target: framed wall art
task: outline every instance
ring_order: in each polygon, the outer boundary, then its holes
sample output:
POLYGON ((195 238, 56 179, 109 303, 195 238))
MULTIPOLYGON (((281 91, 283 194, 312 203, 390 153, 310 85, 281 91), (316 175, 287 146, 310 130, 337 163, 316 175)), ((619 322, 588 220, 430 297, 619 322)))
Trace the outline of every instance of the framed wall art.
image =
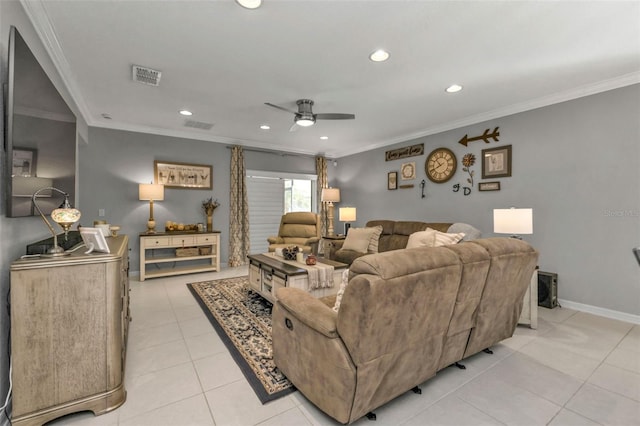
POLYGON ((481 191, 499 191, 500 189, 500 183, 499 181, 495 181, 493 182, 480 182, 478 185, 478 190, 481 191))
POLYGON ((154 183, 158 184, 162 184, 169 188, 198 189, 212 189, 212 166, 182 163, 166 162, 156 160, 154 163, 154 183))
POLYGON ((398 184, 397 179, 398 173, 396 172, 389 172, 388 175, 388 190, 395 190, 398 188, 398 184))
POLYGON ((408 163, 403 163, 401 166, 401 179, 404 180, 411 180, 416 178, 416 169, 415 162, 410 162, 408 163))
POLYGON ((489 178, 508 177, 512 176, 512 169, 511 165, 512 155, 511 145, 501 147, 485 149, 482 150, 482 178, 485 179, 489 178))

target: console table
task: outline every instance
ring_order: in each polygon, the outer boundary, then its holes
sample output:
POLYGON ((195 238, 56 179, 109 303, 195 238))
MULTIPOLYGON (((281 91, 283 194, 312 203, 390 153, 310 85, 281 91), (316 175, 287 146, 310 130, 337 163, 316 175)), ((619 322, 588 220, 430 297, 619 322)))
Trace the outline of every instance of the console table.
POLYGON ((220 230, 210 232, 177 232, 155 233, 140 233, 140 281, 150 278, 220 270, 219 248, 220 244, 220 230), (187 256, 177 256, 175 250, 180 248, 198 248, 198 254, 187 256), (159 268, 150 271, 146 268, 150 264, 154 264, 159 268), (200 250, 200 248, 210 248, 207 250, 200 250))
POLYGON ((111 253, 84 253, 85 249, 80 249, 67 256, 56 258, 44 257, 16 260, 11 265, 11 352, 13 391, 11 423, 15 426, 39 426, 53 419, 71 413, 88 410, 97 415, 113 410, 123 404, 126 398, 124 375, 129 320, 128 239, 126 235, 106 238, 111 253))

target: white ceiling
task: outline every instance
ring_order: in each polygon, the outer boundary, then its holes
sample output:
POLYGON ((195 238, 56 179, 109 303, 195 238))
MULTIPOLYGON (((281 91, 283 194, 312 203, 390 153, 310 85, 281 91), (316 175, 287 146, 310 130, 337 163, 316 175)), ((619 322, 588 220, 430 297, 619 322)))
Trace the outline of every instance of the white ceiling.
POLYGON ((265 0, 259 10, 246 10, 231 0, 173 1, 93 1, 21 0, 89 126, 123 129, 263 148, 338 157, 594 93, 640 82, 640 1, 557 2, 547 1, 357 1, 265 0), (267 101, 293 110, 298 98, 314 99, 314 113, 355 113, 356 120, 318 121, 314 126, 290 132, 294 115, 263 105, 267 101), (133 64, 162 71, 159 88, 131 81, 133 64), (188 129, 178 111, 184 108, 193 111, 192 120, 215 124, 211 130, 188 129), (386 48, 392 56, 386 63, 372 63, 367 56, 377 48, 386 48), (464 86, 463 92, 447 94, 444 89, 454 82, 464 86), (260 124, 270 124, 270 131, 260 130, 260 124))

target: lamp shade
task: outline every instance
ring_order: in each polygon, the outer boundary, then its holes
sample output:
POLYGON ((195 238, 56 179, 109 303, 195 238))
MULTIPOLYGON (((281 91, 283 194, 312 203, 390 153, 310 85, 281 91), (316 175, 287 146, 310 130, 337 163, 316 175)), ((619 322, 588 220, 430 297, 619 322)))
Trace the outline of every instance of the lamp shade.
POLYGON ((164 200, 164 185, 160 184, 139 184, 139 200, 144 201, 160 201, 164 200))
POLYGON ((533 225, 532 208, 510 208, 508 209, 493 209, 494 233, 522 235, 533 233, 533 225))
POLYGON ((324 202, 340 202, 340 190, 337 188, 323 188, 321 194, 321 201, 324 202))
POLYGON ((339 220, 345 222, 352 222, 356 220, 356 208, 352 207, 341 207, 343 208, 339 208, 339 220))

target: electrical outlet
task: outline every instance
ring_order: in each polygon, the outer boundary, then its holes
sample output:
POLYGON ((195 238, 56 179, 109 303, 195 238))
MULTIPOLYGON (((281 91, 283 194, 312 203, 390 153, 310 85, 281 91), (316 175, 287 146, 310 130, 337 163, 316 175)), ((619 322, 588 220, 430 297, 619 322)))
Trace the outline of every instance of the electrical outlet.
POLYGON ((105 209, 102 208, 98 210, 98 216, 100 217, 104 217, 105 215, 105 209))

